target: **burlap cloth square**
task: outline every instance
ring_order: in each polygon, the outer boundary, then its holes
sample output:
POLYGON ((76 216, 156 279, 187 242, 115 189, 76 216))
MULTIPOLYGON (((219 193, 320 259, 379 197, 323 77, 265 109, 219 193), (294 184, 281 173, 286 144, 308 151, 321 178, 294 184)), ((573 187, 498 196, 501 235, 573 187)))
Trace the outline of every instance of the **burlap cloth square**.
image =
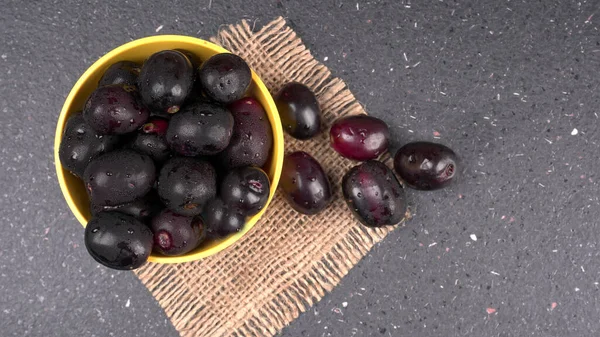
MULTIPOLYGON (((304 216, 291 209, 278 192, 265 214, 252 230, 238 242, 223 252, 200 261, 174 265, 148 264, 135 272, 155 297, 182 336, 273 336, 333 288, 362 257, 393 228, 372 229, 359 225, 344 203, 339 186, 345 172, 355 164, 342 158, 329 147, 328 132, 324 132, 316 139, 300 142, 286 135, 286 151, 303 150, 313 155, 323 166, 330 178, 335 192, 334 200, 328 208, 316 216, 304 216)), ((332 77, 328 68, 316 60, 281 16, 254 33, 246 21, 223 28, 212 41, 243 57, 262 79, 273 94, 286 82, 297 81, 305 84, 315 92, 322 109, 326 126, 341 116, 366 113, 343 81, 332 77)))

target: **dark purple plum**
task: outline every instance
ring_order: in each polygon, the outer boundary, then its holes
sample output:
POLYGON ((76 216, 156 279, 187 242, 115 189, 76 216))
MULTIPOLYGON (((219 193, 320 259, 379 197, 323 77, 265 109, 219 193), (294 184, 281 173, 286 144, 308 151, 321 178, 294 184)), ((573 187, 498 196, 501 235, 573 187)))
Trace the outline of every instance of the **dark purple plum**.
POLYGON ((292 208, 301 213, 309 215, 316 214, 320 212, 328 206, 332 199, 332 191, 329 179, 319 163, 310 155, 301 151, 297 151, 289 154, 285 156, 279 185, 283 191, 283 195, 292 208))
POLYGON ((236 167, 249 166, 261 167, 267 162, 273 143, 273 136, 271 126, 267 115, 261 104, 254 98, 247 97, 234 102, 228 106, 234 118, 234 122, 233 133, 228 147, 218 155, 218 157, 224 169, 228 170, 236 167))
POLYGON ((190 217, 181 215, 167 209, 165 209, 151 220, 151 228, 153 233, 154 243, 154 251, 167 256, 176 256, 185 254, 195 249, 203 241, 206 236, 206 230, 202 218, 199 216, 190 217))
POLYGON ((251 70, 245 61, 240 57, 236 55, 228 53, 221 53, 213 56, 204 62, 200 67, 198 71, 198 78, 202 87, 207 95, 212 99, 218 102, 228 104, 243 97, 249 87, 252 79, 251 70))
POLYGON ((151 190, 156 178, 156 172, 154 164, 150 157, 128 149, 120 149, 102 155, 91 161, 84 172, 84 182, 89 196, 92 203, 98 206, 114 206, 130 202, 144 196, 151 190))
POLYGON ((119 137, 112 135, 103 135, 98 133, 86 124, 81 113, 77 113, 68 119, 59 148, 59 156, 62 166, 78 177, 83 177, 84 171, 91 160, 115 148, 119 142, 119 137))
POLYGON ((131 202, 114 206, 99 206, 91 203, 91 209, 92 215, 96 215, 101 212, 117 212, 132 216, 141 221, 145 222, 151 218, 164 207, 161 202, 156 192, 152 190, 146 195, 131 202))
POLYGON ((442 188, 450 184, 453 180, 457 173, 457 168, 458 159, 454 152, 449 148, 441 144, 426 142, 414 142, 405 145, 398 150, 394 158, 394 168, 396 172, 400 177, 409 187, 420 190, 433 190, 442 188))
POLYGON ((216 196, 216 173, 214 168, 209 162, 195 158, 187 157, 176 157, 168 160, 161 169, 159 177, 158 192, 161 199, 166 207, 179 214, 187 216, 194 216, 200 214, 204 206, 208 201, 216 196))
POLYGON ((309 139, 317 135, 321 130, 321 110, 318 102, 313 92, 307 87, 301 83, 293 82, 282 87, 275 97, 275 101, 281 120, 284 131, 296 139, 304 140, 309 139))
POLYGON ((166 133, 169 121, 159 117, 151 117, 138 131, 131 142, 131 148, 138 152, 149 156, 158 164, 162 163, 170 157, 170 149, 166 139, 166 133))
POLYGON ((387 124, 380 119, 366 115, 354 115, 340 118, 334 122, 330 129, 330 142, 333 149, 342 156, 357 161, 365 161, 375 159, 387 150, 389 142, 389 130, 387 124))
POLYGON ((220 198, 215 198, 206 205, 202 213, 202 217, 206 226, 207 226, 209 236, 217 238, 221 238, 240 231, 244 227, 246 218, 244 211, 232 205, 225 204, 220 198))
POLYGON ((270 182, 267 175, 262 169, 255 167, 240 167, 229 171, 223 180, 220 186, 220 195, 222 199, 226 204, 235 206, 243 211, 245 215, 250 216, 256 214, 262 210, 268 200, 270 189, 270 182))
POLYGON ((151 55, 147 60, 142 67, 138 80, 138 85, 143 103, 154 112, 171 114, 178 112, 193 88, 195 79, 193 66, 190 60, 181 52, 174 50, 164 50, 151 55))
POLYGON ((87 250, 94 260, 107 267, 118 270, 130 270, 135 269, 143 265, 147 260, 152 250, 153 244, 153 236, 151 230, 145 225, 134 217, 116 212, 101 212, 90 220, 86 226, 85 231, 84 240, 87 250))
POLYGON ((149 112, 141 103, 138 96, 136 88, 133 86, 116 84, 99 87, 90 95, 85 104, 83 112, 83 116, 87 124, 89 125, 100 134, 123 134, 135 131, 138 128, 145 123, 149 116, 149 112))
POLYGON ((141 69, 141 65, 137 63, 129 61, 119 61, 108 68, 103 75, 98 84, 100 86, 111 85, 115 84, 135 86, 137 85, 137 79, 141 69))
POLYGON ((166 138, 171 149, 179 154, 187 156, 212 155, 219 153, 228 146, 233 132, 234 123, 234 119, 231 113, 223 106, 211 103, 203 102, 195 102, 190 104, 186 104, 177 114, 173 115, 169 123, 166 138))
POLYGON ((402 187, 393 173, 387 166, 380 162, 374 160, 370 160, 354 167, 345 174, 342 181, 342 191, 348 207, 359 221, 364 225, 370 227, 378 227, 398 224, 405 217, 406 209, 405 195, 402 187))

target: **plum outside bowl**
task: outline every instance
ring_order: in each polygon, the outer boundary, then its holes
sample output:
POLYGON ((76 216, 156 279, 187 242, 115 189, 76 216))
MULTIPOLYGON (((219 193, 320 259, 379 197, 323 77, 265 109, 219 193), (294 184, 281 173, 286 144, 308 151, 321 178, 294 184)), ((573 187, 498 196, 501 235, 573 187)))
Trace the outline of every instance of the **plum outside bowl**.
MULTIPOLYGON (((129 60, 141 63, 153 53, 167 49, 182 49, 190 51, 204 61, 215 54, 228 52, 224 48, 200 39, 186 36, 170 35, 162 35, 139 39, 125 44, 107 53, 86 70, 76 83, 70 92, 62 108, 57 124, 54 143, 54 157, 57 176, 59 184, 67 204, 79 222, 85 227, 91 216, 88 197, 82 181, 62 167, 58 152, 65 126, 69 116, 82 109, 87 98, 96 88, 98 82, 106 69, 111 65, 119 61, 129 60)), ((263 168, 268 175, 271 183, 269 197, 266 205, 259 213, 249 218, 243 229, 239 232, 222 239, 206 243, 187 254, 179 256, 165 256, 154 253, 149 257, 149 262, 162 263, 178 263, 198 260, 217 253, 231 245, 252 229, 269 205, 277 188, 281 173, 284 155, 284 142, 280 119, 273 98, 260 78, 252 70, 252 83, 249 90, 249 95, 254 97, 263 105, 271 125, 273 136, 273 146, 268 160, 263 168)))

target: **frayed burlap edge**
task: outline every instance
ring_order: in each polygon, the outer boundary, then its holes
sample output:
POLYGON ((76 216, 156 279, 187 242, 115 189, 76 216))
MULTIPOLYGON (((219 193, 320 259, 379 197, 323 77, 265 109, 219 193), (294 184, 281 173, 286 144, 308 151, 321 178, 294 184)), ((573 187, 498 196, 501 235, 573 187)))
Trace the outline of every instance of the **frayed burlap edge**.
MULTIPOLYGON (((302 150, 311 154, 322 164, 335 187, 335 200, 324 212, 312 217, 299 214, 289 208, 278 192, 263 217, 248 234, 227 250, 200 261, 175 265, 149 264, 135 272, 155 297, 182 336, 273 336, 337 285, 341 279, 375 244, 383 239, 392 228, 369 229, 358 224, 344 204, 339 187, 343 174, 355 164, 344 159, 331 150, 328 143, 328 136, 325 132, 316 139, 300 142, 286 136, 286 152, 302 150)), ((247 21, 225 27, 211 40, 245 59, 261 78, 273 94, 286 82, 297 81, 305 84, 316 93, 323 112, 326 127, 341 116, 366 113, 340 79, 331 77, 330 71, 323 65, 317 62, 281 16, 254 33, 247 21)))

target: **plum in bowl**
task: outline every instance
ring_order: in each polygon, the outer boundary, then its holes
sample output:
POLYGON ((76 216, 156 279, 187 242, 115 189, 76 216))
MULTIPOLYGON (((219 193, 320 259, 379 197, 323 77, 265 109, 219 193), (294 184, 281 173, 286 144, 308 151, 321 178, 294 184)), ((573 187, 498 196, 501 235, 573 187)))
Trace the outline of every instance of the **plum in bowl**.
MULTIPOLYGON (((88 98, 97 87, 105 72, 112 66, 123 61, 131 61, 141 63, 155 53, 165 50, 184 50, 192 53, 201 60, 207 60, 215 55, 229 52, 221 47, 206 41, 192 37, 172 35, 163 35, 140 39, 125 44, 113 50, 102 57, 91 66, 78 80, 67 97, 60 113, 56 128, 54 146, 55 165, 58 181, 68 206, 81 224, 85 226, 92 217, 89 199, 83 181, 68 171, 61 163, 59 152, 63 135, 69 118, 80 111, 88 98)), ((270 181, 270 186, 267 203, 258 213, 248 218, 244 227, 240 231, 226 237, 211 240, 191 251, 179 256, 168 256, 152 252, 147 261, 159 263, 178 263, 196 260, 212 255, 228 247, 250 230, 266 210, 277 188, 282 168, 284 154, 283 133, 277 109, 272 97, 260 78, 252 70, 250 86, 245 95, 252 97, 260 103, 264 109, 269 120, 273 137, 271 149, 266 162, 261 168, 267 175, 270 181)), ((132 69, 129 65, 124 63, 113 67, 114 78, 106 79, 112 85, 126 85, 129 73, 132 69)), ((169 113, 179 109, 175 100, 165 105, 169 113), (176 105, 176 109, 171 108, 176 105)))

